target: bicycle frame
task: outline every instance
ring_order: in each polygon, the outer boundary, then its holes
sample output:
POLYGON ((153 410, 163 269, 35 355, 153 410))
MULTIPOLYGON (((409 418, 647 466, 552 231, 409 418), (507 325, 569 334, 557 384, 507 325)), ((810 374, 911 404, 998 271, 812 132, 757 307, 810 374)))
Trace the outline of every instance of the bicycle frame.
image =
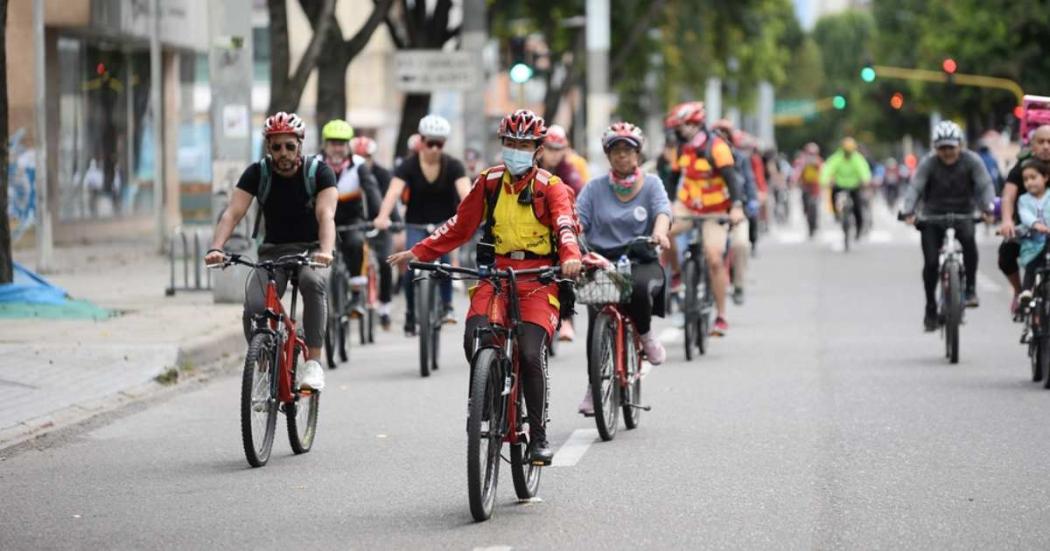
MULTIPOLYGON (((634 379, 628 379, 626 364, 627 356, 625 352, 627 343, 628 327, 634 328, 634 323, 618 304, 607 304, 600 309, 599 313, 607 315, 616 321, 616 330, 614 342, 616 351, 614 362, 614 369, 620 387, 625 388, 634 383, 634 379)), ((639 355, 639 364, 642 347, 641 338, 636 329, 630 332, 633 338, 635 346, 635 353, 639 355)), ((633 376, 640 377, 640 372, 633 376)))
POLYGON ((510 373, 499 372, 504 380, 503 397, 514 397, 514 399, 506 399, 506 414, 503 418, 501 441, 514 445, 525 441, 525 425, 519 426, 517 421, 518 417, 519 397, 523 396, 520 385, 520 366, 516 351, 516 338, 520 324, 520 305, 517 294, 517 280, 515 270, 508 270, 508 276, 506 285, 497 279, 485 281, 495 288, 487 309, 489 324, 476 330, 474 338, 475 355, 481 348, 482 337, 486 334, 492 334, 492 342, 485 347, 499 349, 504 359, 503 366, 511 365, 510 373))
MULTIPOLYGON (((296 347, 303 351, 307 350, 305 341, 298 336, 296 322, 294 318, 297 303, 298 287, 297 275, 288 274, 292 288, 291 307, 291 315, 286 314, 278 296, 276 280, 273 272, 268 270, 268 281, 266 291, 266 312, 262 316, 268 321, 268 330, 276 335, 279 331, 279 327, 283 326, 286 336, 283 343, 283 349, 279 351, 281 355, 281 370, 277 378, 277 397, 280 402, 292 402, 297 394, 293 390, 292 372, 291 367, 295 359, 296 347)), ((310 391, 300 391, 307 395, 310 391)))

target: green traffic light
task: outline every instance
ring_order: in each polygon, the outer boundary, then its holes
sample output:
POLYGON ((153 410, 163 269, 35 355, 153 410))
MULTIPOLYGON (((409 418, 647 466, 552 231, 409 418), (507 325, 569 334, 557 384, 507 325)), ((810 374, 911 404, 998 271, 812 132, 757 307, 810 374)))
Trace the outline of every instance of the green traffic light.
POLYGON ((510 68, 510 79, 517 84, 523 84, 533 77, 533 68, 524 63, 517 63, 510 68))
POLYGON ((835 109, 840 110, 845 109, 846 105, 847 105, 847 101, 845 97, 841 95, 836 95, 833 99, 832 104, 835 109))
POLYGON ((861 71, 860 75, 863 81, 868 83, 876 81, 876 72, 874 68, 870 66, 865 66, 861 71))

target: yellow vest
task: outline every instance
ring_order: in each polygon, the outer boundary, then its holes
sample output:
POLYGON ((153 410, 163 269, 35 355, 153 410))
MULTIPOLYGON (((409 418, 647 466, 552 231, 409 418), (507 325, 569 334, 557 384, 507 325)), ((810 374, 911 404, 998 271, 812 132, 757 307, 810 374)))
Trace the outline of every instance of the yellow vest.
MULTIPOLYGON (((509 172, 504 172, 500 195, 495 207, 493 215, 494 221, 493 232, 496 254, 505 255, 515 251, 528 251, 540 256, 548 256, 552 254, 552 238, 550 229, 535 217, 531 203, 522 204, 518 203, 519 193, 513 192, 510 188, 511 177, 509 172)), ((527 184, 531 187, 536 185, 534 180, 527 184)), ((549 185, 557 185, 553 178, 549 185)))

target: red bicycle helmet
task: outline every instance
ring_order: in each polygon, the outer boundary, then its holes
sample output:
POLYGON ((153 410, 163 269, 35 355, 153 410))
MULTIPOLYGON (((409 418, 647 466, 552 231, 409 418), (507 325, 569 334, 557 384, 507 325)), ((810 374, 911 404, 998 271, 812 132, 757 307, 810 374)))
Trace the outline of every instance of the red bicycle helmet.
POLYGON ((612 124, 604 133, 602 139, 602 146, 604 151, 608 153, 614 144, 621 141, 626 142, 637 150, 641 150, 645 142, 644 134, 641 129, 629 122, 618 122, 612 124))
POLYGON ((361 136, 351 139, 349 143, 352 153, 361 156, 370 156, 374 155, 377 149, 377 144, 372 138, 365 136, 361 136))
POLYGON ((545 145, 552 149, 562 149, 569 146, 569 144, 565 129, 559 125, 552 125, 547 129, 547 133, 544 141, 545 145))
POLYGON ((678 104, 672 108, 665 119, 665 127, 672 128, 685 124, 691 124, 702 125, 706 117, 706 111, 703 102, 695 101, 678 104))
POLYGON ((509 138, 513 139, 542 141, 546 136, 548 131, 544 119, 528 109, 520 109, 503 118, 499 126, 498 135, 499 139, 509 138))
POLYGON ((296 136, 301 140, 305 137, 305 125, 300 117, 294 113, 279 112, 265 119, 263 130, 263 135, 267 138, 274 135, 285 134, 292 134, 296 136))

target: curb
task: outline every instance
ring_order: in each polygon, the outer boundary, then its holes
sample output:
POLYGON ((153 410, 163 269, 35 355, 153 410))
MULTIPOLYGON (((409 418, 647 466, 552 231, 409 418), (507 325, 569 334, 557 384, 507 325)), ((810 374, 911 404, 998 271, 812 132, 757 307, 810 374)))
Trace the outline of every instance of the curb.
POLYGON ((190 382, 204 382, 213 376, 231 371, 240 364, 245 347, 242 329, 238 327, 233 330, 188 339, 177 346, 176 366, 163 366, 163 373, 173 369, 179 374, 171 383, 165 384, 152 380, 116 390, 106 397, 79 402, 44 415, 24 421, 17 425, 0 431, 0 452, 22 445, 53 432, 89 421, 100 414, 114 412, 136 403, 180 391, 190 382))

